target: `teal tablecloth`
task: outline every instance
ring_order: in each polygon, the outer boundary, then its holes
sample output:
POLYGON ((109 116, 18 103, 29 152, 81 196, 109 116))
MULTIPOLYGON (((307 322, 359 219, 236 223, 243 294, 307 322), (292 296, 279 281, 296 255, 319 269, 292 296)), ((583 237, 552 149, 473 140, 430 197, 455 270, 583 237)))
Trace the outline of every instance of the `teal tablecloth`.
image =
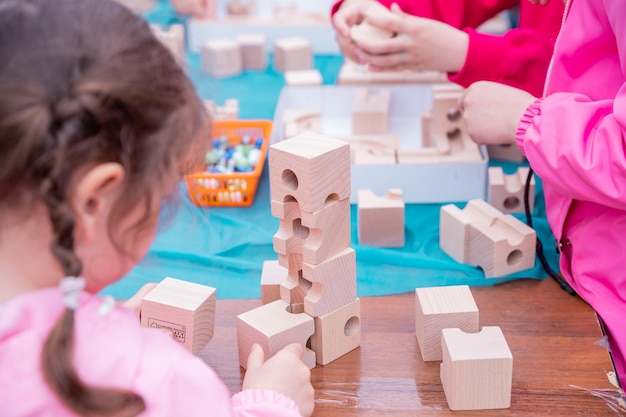
MULTIPOLYGON (((218 298, 255 298, 260 296, 259 283, 263 261, 277 258, 272 247, 272 237, 278 227, 278 220, 270 215, 268 175, 265 168, 252 208, 197 208, 190 201, 183 183, 179 189, 177 203, 163 210, 162 226, 145 259, 126 276, 102 292, 120 298, 128 298, 145 282, 158 282, 167 275, 216 287, 218 298)), ((362 246, 357 243, 355 206, 352 206, 352 246, 357 252, 357 291, 360 296, 380 295, 409 291, 422 286, 465 284, 474 286, 489 285, 521 277, 543 278, 547 275, 538 261, 533 269, 502 278, 486 279, 480 269, 455 262, 439 248, 439 204, 408 204, 406 208, 406 246, 399 249, 385 249, 362 246)), ((247 72, 240 76, 219 80, 214 79, 199 72, 199 56, 190 53, 188 57, 189 71, 201 97, 221 103, 227 98, 239 98, 241 118, 259 118, 272 119, 275 106, 284 83, 283 76, 270 68, 263 72, 247 72)), ((557 255, 552 246, 553 237, 546 223, 541 184, 538 180, 533 224, 546 249, 546 256, 554 269, 557 265, 557 255)), ((322 72, 325 84, 333 84, 342 62, 340 56, 316 56, 314 65, 322 72)), ((185 21, 172 11, 168 3, 161 0, 155 9, 145 15, 152 22, 163 24, 185 21)), ((505 172, 512 172, 518 165, 490 163, 505 166, 505 172)))

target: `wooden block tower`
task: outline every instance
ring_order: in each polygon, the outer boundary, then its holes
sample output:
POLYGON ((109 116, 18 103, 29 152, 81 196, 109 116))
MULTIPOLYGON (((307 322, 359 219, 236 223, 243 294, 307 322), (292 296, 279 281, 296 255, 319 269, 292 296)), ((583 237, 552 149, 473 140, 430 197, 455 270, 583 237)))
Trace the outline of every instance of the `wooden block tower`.
MULTIPOLYGON (((274 303, 283 303, 293 311, 301 311, 314 322, 314 331, 310 340, 310 345, 318 364, 324 365, 360 346, 360 301, 356 296, 356 254, 350 247, 350 151, 347 143, 315 133, 305 133, 275 144, 270 149, 269 160, 272 214, 280 220, 279 228, 274 237, 274 248, 278 255, 279 264, 287 269, 287 278, 281 285, 280 292, 281 300, 274 303)), ((240 349, 245 349, 241 342, 249 344, 252 340, 244 336, 255 332, 255 324, 249 321, 237 329, 240 349)), ((255 315, 255 309, 245 314, 255 315)))

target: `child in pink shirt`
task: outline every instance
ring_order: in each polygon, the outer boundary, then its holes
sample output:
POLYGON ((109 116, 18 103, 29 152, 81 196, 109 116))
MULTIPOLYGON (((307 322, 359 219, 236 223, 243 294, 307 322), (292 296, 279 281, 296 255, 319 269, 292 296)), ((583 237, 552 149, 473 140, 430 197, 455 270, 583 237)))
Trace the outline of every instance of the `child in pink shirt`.
POLYGON ((547 217, 558 243, 561 273, 574 290, 594 308, 604 323, 614 363, 622 387, 626 386, 626 123, 626 11, 622 0, 572 0, 566 7, 566 17, 557 41, 543 98, 539 99, 523 91, 488 82, 479 82, 469 87, 462 100, 469 135, 478 143, 515 143, 526 156, 532 168, 543 181, 547 217))
POLYGON ((313 392, 309 370, 300 359, 302 346, 290 345, 265 362, 263 350, 255 344, 249 358, 242 391, 233 396, 212 369, 164 333, 140 327, 136 312, 94 295, 105 286, 121 278, 145 254, 155 234, 162 203, 179 183, 181 173, 195 166, 194 157, 203 155, 208 136, 205 127, 208 121, 193 86, 166 48, 155 39, 146 22, 112 0, 5 0, 0 3, 0 261, 0 384, 2 391, 1 416, 273 416, 310 416, 313 410, 313 392))

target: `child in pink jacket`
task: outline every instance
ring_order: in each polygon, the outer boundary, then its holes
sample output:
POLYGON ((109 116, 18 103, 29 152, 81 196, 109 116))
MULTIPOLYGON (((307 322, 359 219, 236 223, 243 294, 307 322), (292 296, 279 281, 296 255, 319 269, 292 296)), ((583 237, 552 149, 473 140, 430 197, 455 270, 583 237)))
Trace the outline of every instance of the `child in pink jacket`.
POLYGON ((212 369, 164 333, 140 327, 136 312, 93 294, 125 275, 148 250, 157 228, 162 203, 179 184, 181 173, 196 166, 195 159, 203 156, 209 138, 205 129, 208 120, 194 87, 168 51, 153 35, 146 22, 112 0, 5 0, 0 3, 0 259, 0 357, 1 416, 239 416, 310 416, 313 410, 313 392, 309 370, 301 360, 302 346, 290 345, 265 362, 260 346, 253 346, 241 392, 232 395, 212 369))
POLYGON ((517 143, 543 184, 548 220, 559 245, 561 273, 577 293, 593 307, 604 322, 613 359, 622 387, 626 384, 626 73, 626 10, 621 0, 572 0, 566 8, 566 18, 558 38, 543 98, 538 99, 522 91, 497 84, 482 82, 471 85, 462 100, 469 133, 477 143, 517 143))
POLYGON ((334 5, 332 12, 338 44, 344 55, 356 62, 365 63, 378 70, 435 70, 447 72, 450 80, 465 87, 479 80, 495 81, 523 89, 537 96, 541 94, 547 69, 563 14, 564 6, 562 0, 552 0, 545 2, 521 0, 341 0, 334 5), (475 28, 499 13, 516 5, 520 6, 519 28, 510 30, 503 35, 494 35, 477 32, 475 28), (398 33, 396 37, 387 41, 363 42, 357 46, 350 38, 349 28, 365 19, 373 25, 398 33), (383 13, 378 6, 390 7, 395 2, 399 7, 392 7, 394 14, 383 13))

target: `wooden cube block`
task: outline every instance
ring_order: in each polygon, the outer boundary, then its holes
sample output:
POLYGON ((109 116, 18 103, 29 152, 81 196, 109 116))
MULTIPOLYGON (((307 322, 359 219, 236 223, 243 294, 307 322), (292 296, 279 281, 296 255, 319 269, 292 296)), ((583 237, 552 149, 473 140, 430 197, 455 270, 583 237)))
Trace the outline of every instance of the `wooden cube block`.
POLYGON ((329 199, 338 200, 349 198, 351 190, 350 183, 350 152, 348 143, 325 136, 312 133, 305 133, 277 143, 270 147, 269 162, 271 199, 276 201, 284 202, 296 199, 302 211, 313 212, 321 210, 329 199))
POLYGON ((201 46, 201 65, 203 71, 215 77, 224 77, 238 75, 242 72, 242 59, 239 45, 234 40, 226 39, 215 39, 207 42, 201 46))
POLYGON ((337 309, 315 318, 315 333, 311 339, 311 349, 315 352, 317 363, 324 366, 360 346, 361 340, 361 323, 360 300, 358 297, 357 299, 337 309))
POLYGON ((243 69, 252 70, 265 70, 268 62, 266 46, 267 44, 267 36, 262 33, 245 33, 237 35, 236 40, 240 48, 242 59, 242 65, 243 69))
POLYGON ((484 327, 479 333, 468 334, 457 328, 443 329, 442 337, 443 361, 440 368, 440 375, 449 408, 455 410, 501 409, 510 407, 511 395, 513 359, 512 354, 502 332, 499 327, 484 327))
POLYGON ((388 89, 371 90, 373 89, 358 88, 356 91, 353 107, 352 118, 352 133, 356 135, 362 134, 366 135, 387 134, 389 130, 389 117, 391 98, 391 91, 388 89))
POLYGON ((156 38, 164 44, 170 51, 179 65, 183 68, 187 68, 186 59, 185 36, 185 27, 181 24, 173 24, 167 29, 160 28, 161 26, 153 24, 151 27, 152 31, 156 38))
POLYGON ((315 69, 311 69, 307 70, 287 71, 284 74, 286 86, 315 86, 322 85, 323 81, 322 76, 319 70, 315 69))
POLYGON ((237 331, 238 351, 240 366, 246 368, 249 354, 254 343, 260 344, 263 348, 267 359, 289 344, 298 343, 304 347, 303 362, 310 368, 315 367, 315 353, 306 347, 309 339, 314 333, 314 319, 303 312, 290 312, 298 309, 297 305, 291 305, 281 300, 277 300, 237 316, 237 331))
POLYGON ((526 224, 509 214, 503 214, 483 200, 478 199, 469 201, 463 210, 452 204, 440 207, 440 247, 450 256, 457 261, 481 267, 488 278, 502 276, 532 268, 535 262, 536 232, 526 224))
POLYGON ((312 51, 310 43, 307 39, 299 37, 291 37, 278 39, 274 42, 274 67, 277 71, 281 72, 311 69, 313 66, 312 51))
POLYGON ((358 190, 357 215, 358 238, 359 244, 380 247, 403 247, 405 243, 404 235, 405 215, 405 205, 402 199, 402 191, 399 189, 390 189, 383 197, 375 195, 371 190, 358 190))
POLYGON ((174 340, 181 343, 195 355, 212 339, 214 330, 216 292, 215 288, 171 278, 166 278, 143 298, 141 306, 141 325, 145 327, 171 330, 174 340))
POLYGON ((280 286, 287 278, 288 270, 279 264, 278 260, 267 260, 263 262, 261 281, 261 301, 263 305, 280 299, 280 286))
POLYGON ((419 288, 415 290, 416 299, 415 308, 415 332, 423 361, 442 361, 441 332, 443 328, 459 328, 468 333, 474 333, 479 331, 479 312, 468 285, 464 285, 450 286, 419 288))
MULTIPOLYGON (((488 171, 489 183, 488 199, 490 204, 498 210, 504 213, 525 213, 524 200, 525 186, 527 177, 530 169, 526 167, 520 167, 515 173, 508 175, 504 174, 502 167, 489 167, 488 171)), ((535 180, 533 176, 529 185, 529 208, 531 213, 533 213, 535 196, 535 180)))

